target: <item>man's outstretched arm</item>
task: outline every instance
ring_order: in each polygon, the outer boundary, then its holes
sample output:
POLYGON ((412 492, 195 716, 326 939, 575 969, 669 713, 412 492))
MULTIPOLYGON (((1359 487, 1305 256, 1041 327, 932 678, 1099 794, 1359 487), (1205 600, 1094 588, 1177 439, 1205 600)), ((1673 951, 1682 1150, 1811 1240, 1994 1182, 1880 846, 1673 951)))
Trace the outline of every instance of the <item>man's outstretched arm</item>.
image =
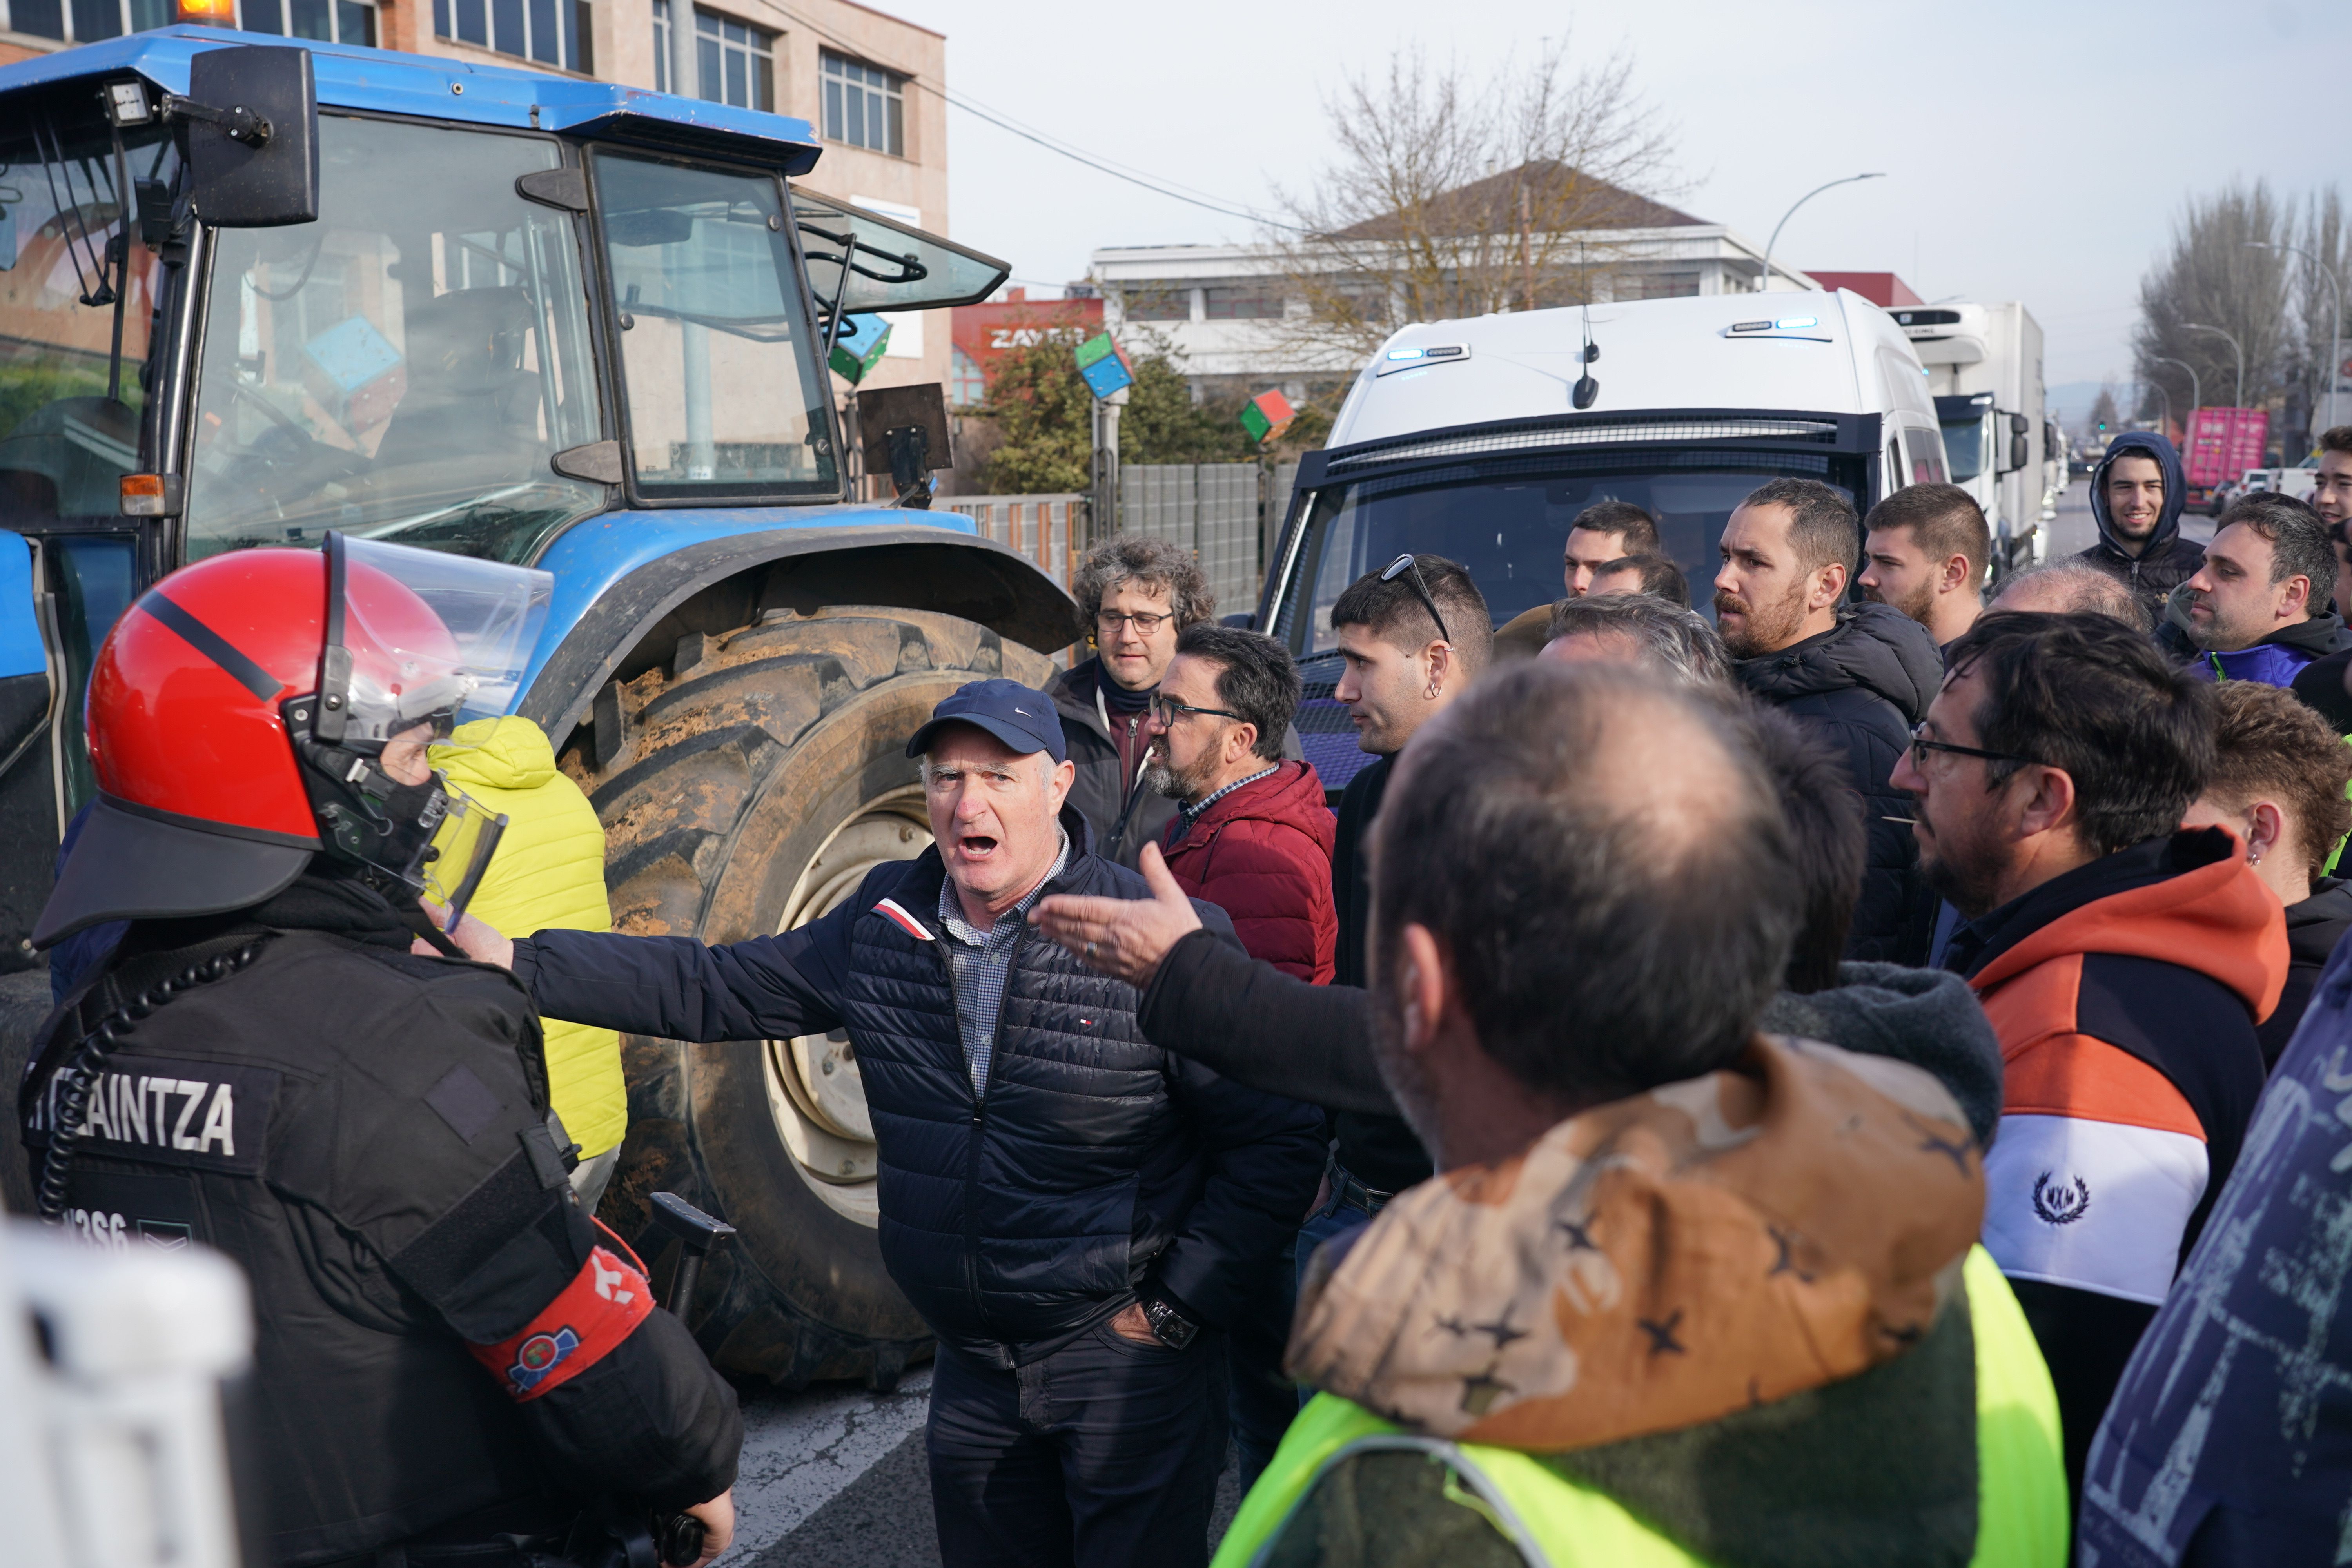
POLYGON ((781 935, 714 947, 691 939, 549 930, 524 940, 510 940, 468 914, 450 937, 471 959, 511 969, 542 1016, 627 1032, 688 1041, 778 1038, 831 1029, 839 1023, 834 1002, 846 958, 848 925, 867 905, 853 898, 824 918, 781 935))

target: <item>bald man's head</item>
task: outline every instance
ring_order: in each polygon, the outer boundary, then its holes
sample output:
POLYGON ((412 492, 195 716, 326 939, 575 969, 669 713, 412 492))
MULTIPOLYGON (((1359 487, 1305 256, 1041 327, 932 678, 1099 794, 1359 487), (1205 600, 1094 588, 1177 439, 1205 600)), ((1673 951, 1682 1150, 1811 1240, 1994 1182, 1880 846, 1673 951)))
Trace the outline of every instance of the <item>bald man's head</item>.
POLYGON ((1396 943, 1407 925, 1424 926, 1451 958, 1482 1049, 1531 1091, 1583 1101, 1617 1097, 1723 1068, 1744 1047, 1759 1009, 1777 988, 1799 918, 1800 897, 1787 826, 1747 732, 1720 707, 1642 672, 1605 664, 1534 664, 1496 671, 1418 733, 1402 755, 1374 828, 1375 955, 1384 1017, 1392 1015, 1396 943))
POLYGON ((2076 561, 2063 561, 2032 567, 2011 576, 2000 589, 1990 609, 2041 614, 2094 613, 2106 616, 2143 632, 2150 630, 2150 614, 2136 592, 2122 580, 2093 565, 2076 561))

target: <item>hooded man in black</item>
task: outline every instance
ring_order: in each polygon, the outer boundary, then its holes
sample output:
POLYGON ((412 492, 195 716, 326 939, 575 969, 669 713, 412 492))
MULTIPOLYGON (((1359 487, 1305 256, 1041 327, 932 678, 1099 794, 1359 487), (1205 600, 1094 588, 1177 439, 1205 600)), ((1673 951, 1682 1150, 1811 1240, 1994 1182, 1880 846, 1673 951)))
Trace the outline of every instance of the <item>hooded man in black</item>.
POLYGON ((2186 501, 2186 479, 2178 451, 2164 436, 2152 432, 2128 431, 2114 437, 2091 479, 2090 500, 2100 539, 2076 557, 2128 584, 2147 603, 2160 626, 2168 595, 2204 565, 2204 547, 2179 536, 2179 521, 2186 501))
POLYGON ((1942 680, 1941 657, 1927 629, 1890 605, 1845 603, 1845 589, 1862 544, 1858 519, 1843 493, 1817 481, 1780 478, 1752 491, 1726 522, 1715 603, 1725 643, 1736 658, 1735 679, 1749 694, 1793 717, 1841 752, 1864 805, 1869 837, 1868 859, 1846 955, 1860 962, 1924 963, 1933 928, 1935 900, 1917 874, 1909 799, 1893 789, 1888 778, 1942 680))

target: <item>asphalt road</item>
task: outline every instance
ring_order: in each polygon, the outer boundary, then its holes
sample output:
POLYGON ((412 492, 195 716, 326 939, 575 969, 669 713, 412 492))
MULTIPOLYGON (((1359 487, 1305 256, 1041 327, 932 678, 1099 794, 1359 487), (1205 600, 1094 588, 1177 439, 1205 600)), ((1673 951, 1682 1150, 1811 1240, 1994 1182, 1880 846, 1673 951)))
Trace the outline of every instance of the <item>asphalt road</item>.
MULTIPOLYGON (((912 1370, 893 1394, 880 1395, 838 1384, 789 1394, 752 1385, 739 1389, 746 1422, 746 1441, 737 1487, 738 1543, 718 1562, 727 1568, 935 1568, 940 1563, 922 1445, 930 1371, 912 1370)), ((1235 1478, 1230 1463, 1221 1481, 1210 1541, 1218 1540, 1238 1503, 1235 1478)))

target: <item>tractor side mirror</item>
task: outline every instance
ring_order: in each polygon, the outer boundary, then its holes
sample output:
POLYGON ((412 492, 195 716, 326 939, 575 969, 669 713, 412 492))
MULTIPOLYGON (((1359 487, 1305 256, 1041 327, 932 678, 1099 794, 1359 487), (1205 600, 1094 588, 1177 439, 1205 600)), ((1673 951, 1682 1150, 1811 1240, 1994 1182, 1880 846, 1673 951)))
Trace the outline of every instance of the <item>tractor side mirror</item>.
POLYGON ((164 117, 184 123, 191 207, 203 221, 220 227, 277 226, 315 221, 319 214, 320 184, 317 101, 312 54, 300 47, 256 45, 210 48, 191 58, 189 96, 165 95, 164 117))

